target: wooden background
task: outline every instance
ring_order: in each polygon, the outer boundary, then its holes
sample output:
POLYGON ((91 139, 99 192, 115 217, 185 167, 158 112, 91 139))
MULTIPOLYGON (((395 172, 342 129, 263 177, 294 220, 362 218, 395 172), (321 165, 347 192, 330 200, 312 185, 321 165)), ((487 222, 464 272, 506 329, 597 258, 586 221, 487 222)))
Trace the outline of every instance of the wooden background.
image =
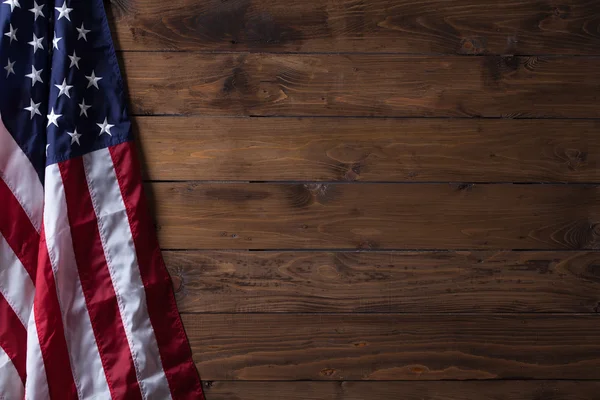
POLYGON ((600 167, 600 0, 112 0, 107 6, 129 93, 161 242, 198 367, 205 382, 208 400, 412 399, 443 400, 517 400, 600 399, 600 167))

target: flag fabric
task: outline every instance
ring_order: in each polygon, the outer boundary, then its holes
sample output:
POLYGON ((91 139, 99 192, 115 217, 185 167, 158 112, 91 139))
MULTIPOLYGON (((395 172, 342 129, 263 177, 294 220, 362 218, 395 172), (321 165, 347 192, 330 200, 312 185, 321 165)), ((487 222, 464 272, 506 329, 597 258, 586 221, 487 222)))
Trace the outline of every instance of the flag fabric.
POLYGON ((0 400, 24 399, 203 399, 202 387, 176 305, 169 275, 164 265, 143 192, 142 180, 132 139, 123 86, 102 0, 0 0, 0 174, 0 400))

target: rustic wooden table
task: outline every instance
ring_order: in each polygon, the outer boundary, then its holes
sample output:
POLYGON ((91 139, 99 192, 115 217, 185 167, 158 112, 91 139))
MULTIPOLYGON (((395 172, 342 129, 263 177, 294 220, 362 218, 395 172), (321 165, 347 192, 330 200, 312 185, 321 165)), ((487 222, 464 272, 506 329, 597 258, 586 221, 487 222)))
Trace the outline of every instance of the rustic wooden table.
POLYGON ((600 399, 600 252, 600 167, 600 2, 592 0, 453 0, 114 0, 107 5, 129 92, 164 254, 176 287, 179 304, 209 400, 256 400, 511 399, 600 399))

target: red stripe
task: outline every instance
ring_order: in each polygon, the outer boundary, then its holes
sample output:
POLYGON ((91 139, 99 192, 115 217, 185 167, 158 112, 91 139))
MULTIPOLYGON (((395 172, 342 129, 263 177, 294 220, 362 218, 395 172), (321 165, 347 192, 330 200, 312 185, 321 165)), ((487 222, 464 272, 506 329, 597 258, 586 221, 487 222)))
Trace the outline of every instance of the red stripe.
POLYGON ((42 230, 38 263, 38 276, 34 306, 34 312, 38 337, 46 372, 50 396, 54 399, 77 399, 78 395, 73 377, 63 325, 54 276, 48 253, 44 229, 42 225, 42 230))
POLYGON ((12 361, 21 378, 23 384, 25 384, 26 372, 27 333, 26 329, 18 317, 5 298, 0 293, 0 345, 12 361))
POLYGON ((64 185, 69 220, 73 241, 74 252, 83 291, 103 366, 112 397, 120 399, 142 399, 130 349, 127 340, 102 245, 97 221, 84 171, 83 159, 81 157, 58 164, 64 185))
POLYGON ((39 242, 39 235, 21 205, 5 182, 0 177, 0 231, 29 274, 34 285, 36 284, 37 255, 39 242))
POLYGON ((192 358, 192 353, 177 308, 170 277, 164 264, 142 186, 142 180, 135 148, 131 142, 109 148, 112 157, 133 236, 141 277, 145 287, 148 310, 158 345, 164 370, 169 383, 173 399, 204 399, 200 378, 192 358))

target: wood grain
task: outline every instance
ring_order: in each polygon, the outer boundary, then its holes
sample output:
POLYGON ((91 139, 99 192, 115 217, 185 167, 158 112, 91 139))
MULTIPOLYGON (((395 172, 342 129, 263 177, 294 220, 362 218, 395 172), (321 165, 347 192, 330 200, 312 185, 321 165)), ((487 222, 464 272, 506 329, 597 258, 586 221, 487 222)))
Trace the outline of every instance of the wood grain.
POLYGON ((166 2, 159 0, 111 0, 111 11, 118 18, 113 28, 121 49, 132 50, 259 51, 326 52, 383 52, 473 54, 600 54, 600 36, 598 26, 600 7, 598 2, 589 0, 563 0, 556 2, 552 0, 499 2, 491 0, 428 0, 416 2, 405 0, 305 0, 300 2, 288 0, 173 0, 166 2))
POLYGON ((191 183, 155 183, 147 188, 153 193, 161 244, 166 249, 292 249, 296 248, 355 249, 596 249, 600 247, 600 187, 584 185, 534 185, 404 184, 204 184, 191 183))
POLYGON ((600 182, 600 144, 597 139, 600 123, 596 121, 538 120, 456 120, 407 119, 267 118, 231 118, 139 117, 135 120, 146 163, 147 177, 154 180, 317 181, 400 181, 423 182, 433 181, 506 182, 600 182))
POLYGON ((386 400, 567 400, 600 399, 600 352, 598 314, 600 305, 600 186, 598 129, 600 125, 600 2, 592 0, 420 0, 171 0, 110 0, 109 13, 138 131, 161 242, 189 339, 210 400, 386 400))
POLYGON ((563 117, 600 118, 600 106, 596 98, 600 85, 600 58, 490 57, 366 55, 205 54, 197 53, 122 53, 127 76, 132 107, 134 114, 176 114, 282 116, 383 116, 409 117, 413 116, 494 117, 563 117))
POLYGON ((516 312, 598 312, 600 307, 600 252, 360 252, 165 252, 164 256, 174 281, 179 310, 183 312, 257 313, 266 312, 334 312, 357 313, 387 312, 395 313, 463 313, 516 312))
POLYGON ((476 381, 454 382, 449 381, 427 382, 406 381, 402 382, 306 382, 276 382, 210 381, 205 383, 206 393, 210 400, 340 400, 475 400, 588 400, 600 398, 600 383, 595 381, 490 381, 482 382, 476 381))
POLYGON ((269 314, 184 314, 183 319, 201 376, 206 380, 449 380, 518 378, 527 379, 598 379, 600 375, 600 326, 597 316, 538 315, 480 316, 439 315, 435 317, 414 315, 358 314, 285 315, 269 314))

